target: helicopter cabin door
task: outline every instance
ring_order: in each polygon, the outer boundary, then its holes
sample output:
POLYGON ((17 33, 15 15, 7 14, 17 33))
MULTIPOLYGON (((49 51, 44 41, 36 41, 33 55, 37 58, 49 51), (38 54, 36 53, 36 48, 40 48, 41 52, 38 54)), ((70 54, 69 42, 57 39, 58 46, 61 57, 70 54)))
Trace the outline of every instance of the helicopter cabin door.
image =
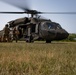
POLYGON ((31 28, 29 24, 27 31, 27 36, 31 36, 31 28))
POLYGON ((38 24, 36 24, 35 31, 36 35, 39 31, 38 32, 39 27, 38 29, 38 24))
POLYGON ((27 35, 26 42, 31 42, 32 41, 31 34, 31 28, 30 23, 27 27, 27 35))
POLYGON ((28 36, 32 35, 31 34, 31 28, 28 28, 28 36))

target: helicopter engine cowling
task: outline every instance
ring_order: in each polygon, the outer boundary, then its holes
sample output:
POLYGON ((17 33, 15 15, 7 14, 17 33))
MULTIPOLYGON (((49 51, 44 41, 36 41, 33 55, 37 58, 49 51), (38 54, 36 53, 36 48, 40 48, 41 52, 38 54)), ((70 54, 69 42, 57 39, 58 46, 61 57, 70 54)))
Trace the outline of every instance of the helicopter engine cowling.
POLYGON ((14 20, 13 20, 9 22, 8 22, 11 28, 12 27, 16 26, 20 24, 25 24, 31 21, 26 17, 22 18, 21 18, 14 20))

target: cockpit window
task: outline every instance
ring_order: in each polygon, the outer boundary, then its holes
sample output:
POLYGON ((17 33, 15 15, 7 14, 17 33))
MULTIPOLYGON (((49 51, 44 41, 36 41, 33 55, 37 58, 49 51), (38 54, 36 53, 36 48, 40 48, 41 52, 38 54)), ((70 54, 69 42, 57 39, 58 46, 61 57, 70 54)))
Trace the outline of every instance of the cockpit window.
POLYGON ((55 27, 55 29, 62 29, 62 26, 61 28, 60 24, 53 22, 53 24, 55 27))
POLYGON ((49 23, 47 24, 49 29, 51 29, 53 26, 49 23))
POLYGON ((57 25, 57 29, 61 29, 63 28, 59 25, 57 25))
POLYGON ((53 29, 55 27, 50 23, 45 23, 44 26, 46 29, 53 29))
POLYGON ((42 28, 45 29, 62 29, 62 27, 57 23, 53 22, 49 23, 51 22, 45 22, 47 23, 43 23, 42 28))

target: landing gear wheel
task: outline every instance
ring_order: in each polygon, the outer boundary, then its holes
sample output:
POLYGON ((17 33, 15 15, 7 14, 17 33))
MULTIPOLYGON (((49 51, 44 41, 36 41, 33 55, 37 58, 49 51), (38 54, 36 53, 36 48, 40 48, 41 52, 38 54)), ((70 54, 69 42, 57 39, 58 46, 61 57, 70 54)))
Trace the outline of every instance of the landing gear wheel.
POLYGON ((46 43, 51 43, 51 41, 50 40, 46 40, 46 43))

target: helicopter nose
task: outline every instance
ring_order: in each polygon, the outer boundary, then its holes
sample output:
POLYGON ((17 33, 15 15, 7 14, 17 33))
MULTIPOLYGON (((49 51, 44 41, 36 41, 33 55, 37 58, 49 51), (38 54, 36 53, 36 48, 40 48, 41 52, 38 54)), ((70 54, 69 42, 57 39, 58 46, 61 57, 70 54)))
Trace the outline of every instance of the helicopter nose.
POLYGON ((63 30, 62 35, 63 39, 66 39, 69 35, 69 33, 65 30, 63 30))
POLYGON ((68 37, 69 35, 69 33, 68 32, 64 30, 63 34, 64 38, 64 39, 68 37))
POLYGON ((62 29, 58 30, 57 31, 56 40, 61 40, 66 39, 69 35, 69 34, 66 30, 62 29))

